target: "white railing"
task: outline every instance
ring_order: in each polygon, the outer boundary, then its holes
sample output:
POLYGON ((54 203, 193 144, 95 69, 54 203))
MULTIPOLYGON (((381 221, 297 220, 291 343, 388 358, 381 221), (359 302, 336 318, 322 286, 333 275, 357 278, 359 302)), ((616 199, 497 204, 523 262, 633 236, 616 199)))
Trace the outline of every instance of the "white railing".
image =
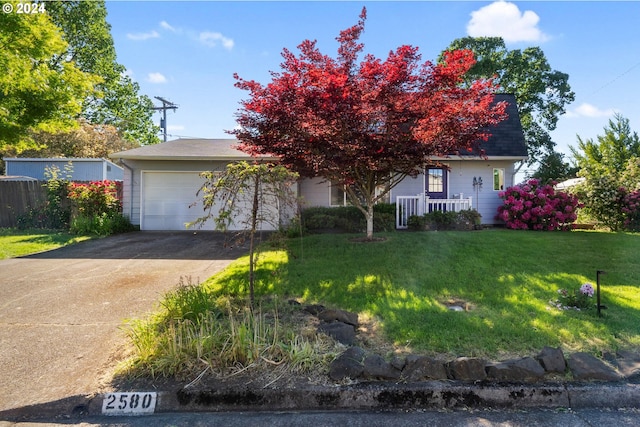
POLYGON ((447 199, 431 199, 427 196, 419 194, 415 196, 396 196, 396 229, 404 229, 408 228, 408 220, 410 216, 420 216, 433 211, 452 211, 456 212, 462 210, 467 210, 472 208, 472 197, 464 198, 461 193, 459 198, 447 199))

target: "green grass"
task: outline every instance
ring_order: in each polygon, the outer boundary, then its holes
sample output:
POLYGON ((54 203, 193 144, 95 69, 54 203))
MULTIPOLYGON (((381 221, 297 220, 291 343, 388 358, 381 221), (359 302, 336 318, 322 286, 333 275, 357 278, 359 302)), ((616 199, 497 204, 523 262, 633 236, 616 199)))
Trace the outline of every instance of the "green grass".
POLYGON ((0 228, 0 259, 13 258, 50 250, 89 239, 91 237, 78 235, 52 230, 22 230, 7 228, 0 228))
MULTIPOLYGON (((530 355, 545 346, 559 346, 568 351, 609 351, 640 346, 640 262, 640 234, 577 231, 565 233, 526 232, 505 230, 488 230, 480 232, 430 232, 377 234, 388 239, 382 243, 356 243, 349 240, 350 235, 316 235, 289 241, 287 250, 267 250, 261 254, 258 276, 257 295, 275 294, 353 311, 378 319, 385 339, 415 352, 490 357, 530 355), (609 306, 601 319, 597 317, 595 309, 587 311, 563 311, 550 306, 549 301, 555 299, 559 288, 575 289, 585 282, 595 283, 597 269, 608 273, 601 277, 603 304, 609 306), (472 309, 464 312, 449 311, 444 303, 449 299, 468 302, 472 309)), ((238 260, 221 273, 205 281, 205 286, 217 295, 246 295, 247 257, 238 260)))

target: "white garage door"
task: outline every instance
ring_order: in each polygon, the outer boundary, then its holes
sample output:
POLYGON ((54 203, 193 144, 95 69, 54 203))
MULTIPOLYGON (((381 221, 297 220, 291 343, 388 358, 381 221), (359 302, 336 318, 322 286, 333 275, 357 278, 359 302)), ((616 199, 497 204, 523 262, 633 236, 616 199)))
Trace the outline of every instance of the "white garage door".
MULTIPOLYGON (((203 179, 196 172, 142 172, 142 197, 141 230, 187 230, 185 224, 195 220, 204 215, 201 200, 196 194, 203 184, 203 179)), ((201 229, 214 229, 214 223, 210 219, 201 229)))

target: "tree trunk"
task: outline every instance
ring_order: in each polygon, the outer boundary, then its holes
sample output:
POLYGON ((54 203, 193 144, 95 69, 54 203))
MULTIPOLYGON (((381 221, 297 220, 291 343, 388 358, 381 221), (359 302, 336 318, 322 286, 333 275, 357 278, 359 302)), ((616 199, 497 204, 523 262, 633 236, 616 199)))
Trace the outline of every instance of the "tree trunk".
POLYGON ((374 221, 373 223, 374 217, 373 206, 371 203, 368 207, 367 205, 367 211, 365 215, 367 224, 366 235, 367 233, 367 239, 371 240, 373 239, 374 225, 374 221))
POLYGON ((253 312, 255 296, 254 289, 255 277, 254 270, 255 258, 254 254, 255 250, 254 246, 255 242, 255 236, 257 229, 258 210, 260 178, 258 174, 255 178, 251 221, 249 261, 249 280, 250 302, 251 309, 253 312))

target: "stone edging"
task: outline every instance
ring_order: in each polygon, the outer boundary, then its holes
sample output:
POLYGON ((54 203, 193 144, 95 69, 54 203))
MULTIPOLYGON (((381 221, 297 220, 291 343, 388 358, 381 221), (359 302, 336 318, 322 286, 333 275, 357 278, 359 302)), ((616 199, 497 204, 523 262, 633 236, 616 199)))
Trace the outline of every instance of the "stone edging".
POLYGON ((610 382, 640 379, 640 354, 629 352, 620 352, 615 355, 609 355, 606 362, 584 352, 573 353, 566 357, 561 349, 546 347, 536 356, 496 362, 470 357, 459 357, 450 361, 444 361, 425 356, 411 355, 386 361, 382 356, 369 352, 355 345, 358 322, 358 315, 347 311, 327 309, 319 305, 303 306, 304 311, 316 316, 321 322, 317 332, 324 333, 350 347, 333 361, 330 367, 329 377, 336 382, 347 380, 386 380, 410 382, 437 380, 517 382, 534 383, 543 381, 550 375, 565 375, 568 380, 587 381, 593 380, 610 382))

